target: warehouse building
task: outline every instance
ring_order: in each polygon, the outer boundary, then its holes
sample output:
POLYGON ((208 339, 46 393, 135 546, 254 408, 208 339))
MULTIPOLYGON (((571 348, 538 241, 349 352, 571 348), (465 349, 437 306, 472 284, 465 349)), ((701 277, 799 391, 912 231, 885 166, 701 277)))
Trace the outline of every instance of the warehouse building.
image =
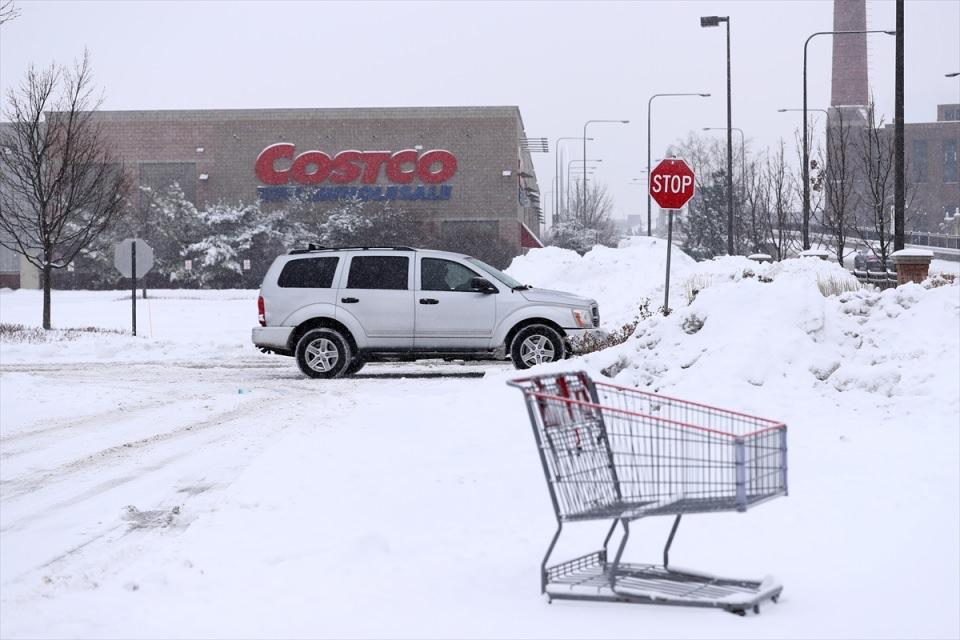
MULTIPOLYGON (((518 106, 489 107, 383 108, 149 111, 105 111, 97 114, 109 145, 134 178, 135 185, 160 189, 177 182, 188 199, 200 207, 217 202, 259 202, 263 208, 282 207, 294 198, 330 208, 347 199, 389 204, 422 222, 434 247, 468 252, 501 267, 528 248, 540 246, 540 193, 518 106)), ((12 272, 6 274, 4 284, 16 286, 12 272)))

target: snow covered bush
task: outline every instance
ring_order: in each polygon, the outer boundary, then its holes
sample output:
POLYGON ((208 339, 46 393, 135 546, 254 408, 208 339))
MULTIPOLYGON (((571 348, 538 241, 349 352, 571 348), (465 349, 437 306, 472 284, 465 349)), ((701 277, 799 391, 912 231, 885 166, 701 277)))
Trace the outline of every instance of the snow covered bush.
POLYGON ((572 338, 570 342, 572 349, 575 354, 581 355, 598 351, 623 343, 633 336, 640 320, 649 318, 653 312, 649 309, 650 299, 643 299, 637 310, 637 314, 633 320, 610 332, 590 333, 572 338))

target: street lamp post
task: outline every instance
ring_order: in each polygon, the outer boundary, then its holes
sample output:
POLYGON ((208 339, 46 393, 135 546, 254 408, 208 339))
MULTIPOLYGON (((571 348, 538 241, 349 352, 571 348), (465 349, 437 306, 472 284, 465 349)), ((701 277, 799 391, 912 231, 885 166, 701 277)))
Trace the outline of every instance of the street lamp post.
POLYGON ((732 127, 731 72, 730 39, 730 21, 729 16, 705 16, 700 18, 701 27, 717 27, 722 21, 726 26, 726 51, 727 73, 727 188, 728 210, 728 254, 733 256, 734 250, 733 225, 733 195, 732 168, 733 164, 732 155, 732 127))
MULTIPOLYGON (((651 109, 653 100, 658 97, 679 97, 683 96, 704 97, 710 97, 711 93, 659 93, 651 96, 648 101, 647 118, 648 129, 647 134, 647 171, 652 170, 651 163, 651 139, 652 135, 651 118, 651 109)), ((651 226, 652 222, 651 211, 651 197, 648 191, 647 198, 647 235, 652 236, 651 226)))
POLYGON ((807 112, 807 54, 809 41, 818 35, 845 35, 883 33, 890 35, 896 35, 896 31, 890 30, 844 30, 842 31, 822 31, 811 34, 804 43, 803 64, 803 134, 802 138, 803 144, 803 165, 802 169, 803 187, 803 202, 802 241, 804 250, 810 249, 809 234, 810 203, 809 166, 809 154, 807 112))
MULTIPOLYGON (((586 134, 588 125, 592 123, 617 123, 628 124, 629 120, 608 120, 589 120, 584 123, 582 140, 583 138, 583 158, 586 163, 586 146, 587 138, 586 134)), ((582 213, 584 220, 586 217, 586 176, 584 176, 584 185, 582 201, 583 201, 583 209, 582 213)))
POLYGON ((562 141, 579 140, 579 136, 574 137, 557 137, 554 148, 555 150, 555 175, 560 177, 556 189, 556 195, 554 205, 554 220, 556 220, 559 215, 559 205, 560 195, 563 189, 563 177, 560 171, 560 144, 562 141))

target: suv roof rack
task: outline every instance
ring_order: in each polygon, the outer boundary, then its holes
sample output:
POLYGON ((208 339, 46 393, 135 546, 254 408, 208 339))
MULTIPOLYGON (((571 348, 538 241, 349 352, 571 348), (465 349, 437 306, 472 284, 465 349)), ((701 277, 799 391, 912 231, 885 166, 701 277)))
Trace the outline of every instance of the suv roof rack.
POLYGON ((386 250, 409 251, 416 251, 415 248, 404 246, 355 246, 327 247, 310 243, 306 249, 294 249, 289 251, 289 254, 299 254, 308 253, 316 251, 330 251, 353 250, 386 250))

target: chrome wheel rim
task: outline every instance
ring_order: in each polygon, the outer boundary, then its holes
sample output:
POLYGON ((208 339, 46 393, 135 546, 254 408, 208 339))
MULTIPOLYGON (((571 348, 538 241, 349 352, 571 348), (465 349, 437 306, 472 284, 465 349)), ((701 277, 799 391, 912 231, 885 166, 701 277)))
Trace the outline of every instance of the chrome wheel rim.
POLYGON ((331 371, 340 359, 339 351, 334 343, 326 338, 320 338, 310 342, 305 349, 306 362, 308 367, 315 371, 325 373, 331 371))
POLYGON ((555 353, 553 344, 546 335, 534 335, 527 338, 521 343, 520 354, 522 362, 528 366, 533 366, 537 364, 548 363, 554 361, 555 353))

